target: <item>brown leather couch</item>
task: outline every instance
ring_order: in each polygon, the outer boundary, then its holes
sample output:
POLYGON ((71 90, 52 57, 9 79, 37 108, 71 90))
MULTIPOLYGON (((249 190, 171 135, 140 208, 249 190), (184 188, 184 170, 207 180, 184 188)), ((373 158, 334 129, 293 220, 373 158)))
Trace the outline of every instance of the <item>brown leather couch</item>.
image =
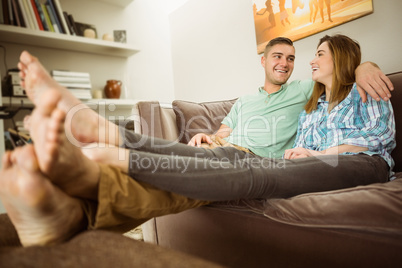
MULTIPOLYGON (((259 200, 241 200, 230 202, 222 202, 172 215, 155 218, 142 225, 145 241, 194 255, 230 267, 396 267, 402 264, 402 145, 402 123, 398 123, 402 115, 402 72, 388 74, 396 89, 393 93, 392 102, 395 113, 397 133, 397 146, 392 155, 395 161, 396 180, 381 184, 376 184, 335 191, 306 194, 287 199, 259 200)), ((172 140, 178 139, 184 143, 195 133, 213 131, 220 125, 220 121, 229 110, 234 100, 224 102, 196 103, 181 101, 172 102, 174 109, 161 107, 158 102, 144 102, 137 104, 141 119, 142 133, 172 140), (203 120, 192 120, 196 116, 203 120)))

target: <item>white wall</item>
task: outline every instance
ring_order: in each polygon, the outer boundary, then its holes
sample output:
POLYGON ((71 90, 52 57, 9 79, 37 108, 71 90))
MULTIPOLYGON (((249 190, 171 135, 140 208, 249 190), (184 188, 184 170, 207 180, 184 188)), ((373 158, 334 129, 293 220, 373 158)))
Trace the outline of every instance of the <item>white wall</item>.
POLYGON ((170 20, 172 44, 172 53, 175 89, 175 98, 196 101, 206 101, 235 98, 253 90, 262 83, 263 73, 258 60, 256 60, 256 51, 254 26, 251 1, 213 0, 189 0, 186 4, 170 14, 170 20))
MULTIPOLYGON (((228 0, 189 0, 186 4, 170 14, 174 79, 176 98, 197 101, 227 99, 254 92, 257 86, 263 85, 264 77, 260 62, 260 56, 256 52, 255 39, 251 0, 234 1, 228 0)), ((362 47, 363 61, 369 60, 378 63, 385 73, 402 70, 402 51, 400 47, 402 40, 400 29, 402 25, 402 17, 399 13, 402 9, 402 0, 373 0, 374 13, 295 42, 296 52, 296 65, 291 79, 302 79, 311 77, 309 63, 313 56, 319 38, 326 34, 340 33, 345 34, 359 41, 362 47)))
MULTIPOLYGON (((176 7, 180 5, 183 0, 173 0, 170 6, 167 6, 167 2, 163 0, 136 0, 123 9, 119 7, 92 1, 63 0, 62 5, 65 10, 72 10, 74 17, 77 21, 90 23, 96 25, 98 33, 101 37, 104 33, 113 33, 113 30, 127 30, 127 42, 138 48, 141 51, 130 57, 127 61, 123 60, 119 67, 112 66, 101 69, 97 67, 94 73, 95 80, 102 81, 101 88, 108 77, 116 77, 123 81, 125 86, 125 93, 124 97, 133 99, 158 100, 165 102, 169 102, 174 99, 174 95, 172 69, 170 47, 170 34, 167 14, 176 7)), ((105 61, 97 66, 109 65, 109 59, 103 59, 105 61)))

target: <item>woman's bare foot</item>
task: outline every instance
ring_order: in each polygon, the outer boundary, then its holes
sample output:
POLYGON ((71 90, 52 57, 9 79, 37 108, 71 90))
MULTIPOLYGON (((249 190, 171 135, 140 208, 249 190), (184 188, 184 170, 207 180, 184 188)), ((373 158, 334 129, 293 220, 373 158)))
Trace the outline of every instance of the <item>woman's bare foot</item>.
POLYGON ((59 91, 50 90, 42 94, 42 95, 30 118, 30 132, 34 142, 35 151, 40 169, 50 180, 68 194, 77 197, 92 199, 97 199, 98 185, 100 173, 100 169, 98 164, 83 155, 80 148, 74 145, 68 140, 64 130, 65 113, 56 107, 59 102, 61 97, 59 91))
POLYGON ((55 186, 43 175, 39 169, 34 150, 32 145, 28 145, 23 147, 18 148, 13 152, 7 152, 3 157, 3 167, 0 173, 0 197, 6 209, 8 214, 18 233, 22 246, 43 245, 56 244, 67 240, 78 232, 86 229, 86 223, 80 201, 69 196, 64 193, 55 186))
POLYGON ((19 65, 17 66, 20 70, 21 84, 25 89, 30 100, 37 106, 43 94, 50 91, 57 91, 61 95, 60 100, 57 105, 59 109, 66 113, 66 128, 72 135, 69 139, 76 141, 77 146, 81 143, 102 142, 119 142, 115 137, 118 132, 117 126, 109 122, 72 95, 67 89, 56 82, 41 64, 38 59, 30 54, 26 51, 21 53, 19 65), (105 133, 105 129, 111 130, 105 133))

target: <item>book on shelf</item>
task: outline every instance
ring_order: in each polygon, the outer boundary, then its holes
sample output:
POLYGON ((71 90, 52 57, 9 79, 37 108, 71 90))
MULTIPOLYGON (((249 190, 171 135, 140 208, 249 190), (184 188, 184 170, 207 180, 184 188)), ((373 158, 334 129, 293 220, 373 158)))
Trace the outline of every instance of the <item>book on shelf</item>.
POLYGON ((47 6, 44 4, 40 4, 41 6, 42 11, 44 15, 46 23, 48 27, 50 32, 55 32, 54 27, 53 29, 53 25, 50 19, 50 17, 48 13, 47 6))
POLYGON ((2 18, 2 24, 13 25, 15 25, 15 19, 13 11, 12 4, 11 0, 2 0, 1 9, 1 16, 0 21, 2 18))
POLYGON ((61 33, 61 31, 59 27, 59 25, 56 20, 54 10, 53 12, 50 6, 51 5, 45 4, 47 11, 47 13, 49 17, 54 30, 54 32, 61 33))
POLYGON ((37 20, 36 17, 31 1, 32 0, 24 0, 26 4, 28 11, 30 17, 34 26, 34 29, 39 30, 40 30, 40 28, 37 20))
POLYGON ((24 0, 18 0, 19 7, 22 15, 22 17, 25 23, 26 27, 26 28, 33 29, 33 26, 29 19, 27 12, 27 10, 24 4, 24 0))
POLYGON ((36 20, 37 24, 39 28, 39 29, 43 31, 44 29, 41 18, 40 17, 39 12, 36 5, 34 0, 28 0, 30 3, 32 8, 33 14, 34 12, 34 17, 36 20))
POLYGON ((78 30, 76 25, 75 22, 74 18, 72 14, 68 14, 68 18, 70 22, 71 26, 72 26, 75 33, 75 35, 79 36, 78 35, 78 30))
POLYGON ((91 90, 92 86, 90 78, 90 74, 86 72, 79 72, 60 70, 51 70, 51 76, 61 85, 65 87, 76 97, 83 100, 93 99, 92 98, 91 90))
POLYGON ((63 76, 53 75, 53 79, 60 83, 90 83, 90 78, 89 76, 85 76, 81 77, 80 76, 76 77, 72 76, 63 76))
POLYGON ((34 18, 34 16, 31 4, 30 4, 29 0, 23 0, 21 1, 24 7, 25 11, 26 15, 27 13, 27 18, 29 22, 31 30, 32 29, 39 29, 38 24, 37 26, 36 18, 34 18))
POLYGON ((49 14, 51 18, 51 20, 53 20, 53 23, 56 24, 59 30, 59 32, 64 34, 65 32, 63 28, 62 24, 60 21, 60 19, 56 8, 53 1, 51 0, 47 0, 46 3, 46 4, 49 8, 48 9, 49 14), (52 18, 53 16, 53 19, 52 18))
POLYGON ((6 0, 2 0, 1 7, 0 6, 1 10, 0 21, 2 24, 10 25, 11 24, 10 19, 9 9, 8 5, 8 1, 6 0))
POLYGON ((31 0, 36 7, 37 13, 38 11, 39 20, 40 20, 44 31, 50 31, 50 29, 46 20, 45 15, 43 11, 43 9, 39 1, 40 0, 31 0))
POLYGON ((87 100, 92 99, 91 89, 82 89, 68 88, 69 91, 77 98, 83 100, 87 100))
POLYGON ((70 34, 75 36, 76 34, 75 29, 74 31, 74 26, 72 24, 70 20, 69 15, 68 13, 64 11, 63 14, 63 15, 65 18, 65 20, 67 24, 67 26, 70 32, 70 34))
POLYGON ((54 76, 61 76, 78 77, 90 77, 90 74, 86 72, 77 72, 73 71, 59 70, 51 70, 51 75, 54 76))
POLYGON ((16 21, 15 20, 14 12, 13 14, 12 2, 11 0, 7 0, 8 10, 10 22, 10 25, 15 25, 16 21))
POLYGON ((60 23, 60 25, 62 29, 64 34, 70 35, 69 29, 68 28, 67 23, 64 17, 63 11, 59 0, 50 0, 48 1, 52 2, 53 6, 55 10, 56 16, 57 16, 60 23))
POLYGON ((21 9, 19 5, 18 0, 12 0, 13 11, 15 20, 15 25, 21 27, 26 27, 26 25, 24 19, 22 15, 21 9))
POLYGON ((70 88, 72 89, 76 88, 83 89, 91 89, 92 87, 91 83, 90 82, 88 83, 84 83, 68 82, 59 82, 59 84, 70 89, 70 88))

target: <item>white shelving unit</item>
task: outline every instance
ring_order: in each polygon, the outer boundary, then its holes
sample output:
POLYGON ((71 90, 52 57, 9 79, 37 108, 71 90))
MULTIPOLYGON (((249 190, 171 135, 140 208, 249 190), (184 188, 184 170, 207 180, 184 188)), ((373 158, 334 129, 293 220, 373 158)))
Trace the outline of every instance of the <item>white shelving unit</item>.
POLYGON ((139 50, 127 44, 120 43, 96 39, 92 39, 79 36, 74 36, 50 32, 29 29, 15 26, 5 25, 0 25, 0 41, 25 45, 32 46, 36 46, 48 48, 65 50, 103 55, 126 57, 130 56, 138 52, 139 50))
MULTIPOLYGON (((35 30, 9 25, 0 25, 0 42, 30 46, 35 46, 45 48, 95 54, 104 56, 121 57, 126 58, 140 51, 130 44, 125 44, 116 42, 97 39, 92 39, 79 36, 74 36, 45 31, 35 30)), ((113 112, 116 114, 121 112, 125 117, 129 114, 136 101, 132 100, 94 100, 86 102, 88 106, 96 110, 100 107, 99 103, 107 106, 107 111, 115 108, 113 112)), ((33 104, 26 98, 6 97, 0 98, 0 106, 11 106, 16 107, 20 106, 33 108, 33 104)), ((81 0, 84 1, 90 1, 94 3, 100 2, 124 8, 135 0, 81 0)), ((2 155, 4 151, 4 127, 3 120, 0 120, 0 154, 2 155)))
MULTIPOLYGON (((44 31, 28 29, 27 28, 8 25, 0 25, 0 42, 5 42, 31 46, 37 46, 47 48, 65 50, 78 52, 91 53, 102 55, 125 57, 131 56, 139 51, 138 49, 130 45, 111 41, 106 41, 98 39, 92 39, 79 36, 74 36, 44 31)), ((83 1, 100 2, 124 8, 135 0, 85 0, 83 1)))

